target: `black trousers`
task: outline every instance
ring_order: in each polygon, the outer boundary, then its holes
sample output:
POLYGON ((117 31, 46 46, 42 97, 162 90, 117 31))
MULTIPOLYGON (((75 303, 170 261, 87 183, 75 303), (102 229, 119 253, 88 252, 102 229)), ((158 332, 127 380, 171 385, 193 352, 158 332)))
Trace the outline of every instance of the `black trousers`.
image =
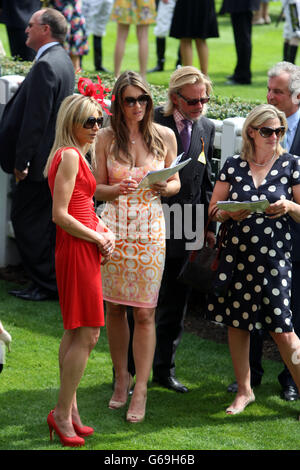
POLYGON ((39 286, 52 292, 57 292, 55 270, 55 249, 56 227, 52 220, 52 199, 47 180, 40 182, 33 182, 26 179, 17 184, 13 192, 11 216, 17 244, 23 265, 25 270, 32 281, 39 286))
POLYGON ((14 57, 16 56, 25 61, 32 61, 37 53, 34 50, 26 46, 25 41, 26 43, 27 36, 23 28, 15 28, 6 26, 10 46, 11 56, 14 57))
POLYGON ((156 347, 153 365, 153 377, 162 377, 175 376, 175 357, 176 351, 181 339, 184 329, 184 322, 188 298, 190 290, 176 280, 184 261, 183 258, 174 259, 166 258, 166 260, 159 297, 158 306, 156 312, 156 347))
POLYGON ((238 81, 245 84, 251 82, 251 66, 252 44, 252 11, 244 11, 246 12, 231 13, 231 21, 233 29, 237 59, 237 63, 234 72, 233 77, 238 81))
MULTIPOLYGON (((262 365, 262 358, 263 344, 266 333, 262 331, 256 331, 250 334, 250 359, 251 379, 255 381, 260 381, 264 372, 262 365)), ((299 291, 300 281, 300 262, 293 262, 292 269, 292 279, 291 302, 291 307, 293 314, 293 320, 294 331, 300 339, 300 295, 299 291)), ((297 388, 291 375, 285 364, 284 369, 278 376, 279 382, 283 388, 291 385, 297 388)))

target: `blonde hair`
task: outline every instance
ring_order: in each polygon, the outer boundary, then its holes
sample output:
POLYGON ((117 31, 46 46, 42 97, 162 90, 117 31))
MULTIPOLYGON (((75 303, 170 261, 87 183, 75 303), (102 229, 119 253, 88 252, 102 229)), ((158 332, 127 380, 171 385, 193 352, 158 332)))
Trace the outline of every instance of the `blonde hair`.
MULTIPOLYGON (((254 108, 248 115, 244 123, 242 131, 242 137, 243 141, 241 153, 241 158, 245 160, 252 159, 255 153, 255 147, 253 139, 250 136, 248 131, 250 127, 254 128, 263 125, 267 120, 279 118, 280 122, 280 125, 286 129, 282 135, 280 140, 282 140, 284 135, 288 128, 286 119, 285 114, 274 106, 269 104, 263 104, 254 108)), ((277 144, 276 153, 279 155, 283 154, 285 151, 280 144, 278 139, 277 144)))
POLYGON ((112 116, 110 121, 115 137, 113 145, 113 153, 116 160, 122 161, 133 165, 133 159, 129 151, 129 131, 124 116, 123 93, 128 86, 132 86, 140 88, 143 92, 149 96, 149 100, 147 103, 144 116, 139 124, 139 128, 148 151, 160 160, 164 159, 165 153, 165 146, 162 138, 153 122, 153 101, 148 86, 143 80, 141 76, 135 72, 131 71, 126 71, 119 76, 112 91, 115 98, 111 105, 112 116))
MULTIPOLYGON (((212 90, 212 86, 211 82, 208 77, 204 75, 201 71, 196 68, 192 66, 184 66, 179 69, 175 70, 172 74, 170 78, 168 93, 168 100, 164 107, 164 115, 167 116, 172 115, 174 111, 174 105, 172 99, 172 95, 180 92, 181 88, 186 85, 201 84, 205 85, 206 89, 207 96, 209 96, 212 90)), ((205 104, 202 114, 205 114, 206 108, 205 104)))
MULTIPOLYGON (((76 140, 74 133, 74 126, 79 124, 82 125, 86 120, 96 112, 97 112, 100 118, 103 115, 101 106, 94 98, 77 94, 75 95, 71 95, 64 99, 60 107, 57 115, 55 139, 44 170, 44 176, 47 177, 52 160, 57 150, 63 147, 78 147, 78 143, 76 140)), ((87 144, 85 148, 85 154, 89 151, 92 169, 96 166, 95 151, 95 141, 91 145, 87 144)))

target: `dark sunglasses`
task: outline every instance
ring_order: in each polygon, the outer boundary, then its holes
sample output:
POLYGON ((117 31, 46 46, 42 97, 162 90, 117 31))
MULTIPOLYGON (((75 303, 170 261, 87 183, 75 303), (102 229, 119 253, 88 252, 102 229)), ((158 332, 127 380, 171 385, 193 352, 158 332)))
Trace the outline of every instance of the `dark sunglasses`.
POLYGON ((86 118, 88 119, 84 122, 83 127, 87 129, 91 129, 94 128, 95 124, 97 123, 98 128, 101 128, 103 124, 103 117, 96 118, 92 116, 88 118, 86 118))
POLYGON ((253 127, 253 129, 258 130, 259 134, 264 138, 267 138, 272 136, 275 131, 276 136, 279 137, 283 135, 286 127, 282 126, 275 129, 274 129, 270 127, 260 127, 262 128, 253 127))
POLYGON ((136 104, 138 102, 140 106, 144 106, 145 105, 149 102, 150 98, 150 96, 146 94, 142 94, 136 98, 128 96, 124 98, 124 103, 129 107, 134 107, 136 104))
POLYGON ((188 105, 189 106, 194 106, 198 104, 200 102, 202 105, 208 103, 210 99, 210 97, 208 97, 197 99, 188 99, 182 95, 178 92, 177 91, 177 95, 183 99, 188 105))

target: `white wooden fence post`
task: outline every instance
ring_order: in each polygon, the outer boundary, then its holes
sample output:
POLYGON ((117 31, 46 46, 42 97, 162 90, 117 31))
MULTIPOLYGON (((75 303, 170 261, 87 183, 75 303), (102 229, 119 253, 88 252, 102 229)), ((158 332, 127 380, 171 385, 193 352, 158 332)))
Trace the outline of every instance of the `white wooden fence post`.
POLYGON ((245 118, 239 117, 232 118, 228 118, 223 121, 223 127, 221 147, 221 166, 225 163, 226 158, 240 152, 242 144, 242 140, 241 133, 242 128, 245 118))
MULTIPOLYGON (((16 244, 12 237, 10 218, 10 200, 9 195, 10 189, 10 183, 12 176, 5 173, 0 168, 0 267, 4 267, 10 264, 15 265, 19 263, 20 259, 16 244)), ((20 84, 24 79, 24 76, 15 75, 10 76, 4 76, 0 77, 0 118, 1 116, 5 105, 18 88, 20 84)))

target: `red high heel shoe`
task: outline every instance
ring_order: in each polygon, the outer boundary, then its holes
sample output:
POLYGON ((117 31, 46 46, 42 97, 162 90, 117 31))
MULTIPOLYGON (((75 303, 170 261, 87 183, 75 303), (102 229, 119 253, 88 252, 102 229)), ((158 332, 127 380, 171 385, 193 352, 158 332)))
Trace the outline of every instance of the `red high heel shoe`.
POLYGON ((77 425, 73 420, 72 422, 73 426, 75 431, 78 436, 84 437, 92 435, 94 433, 94 429, 91 427, 87 426, 83 426, 81 427, 77 425))
POLYGON ((73 437, 70 437, 64 436, 58 428, 53 415, 54 410, 51 410, 47 418, 47 422, 49 427, 50 436, 50 440, 52 441, 52 437, 53 431, 54 430, 58 436, 63 446, 76 447, 81 446, 85 444, 85 442, 83 438, 77 435, 73 437))

